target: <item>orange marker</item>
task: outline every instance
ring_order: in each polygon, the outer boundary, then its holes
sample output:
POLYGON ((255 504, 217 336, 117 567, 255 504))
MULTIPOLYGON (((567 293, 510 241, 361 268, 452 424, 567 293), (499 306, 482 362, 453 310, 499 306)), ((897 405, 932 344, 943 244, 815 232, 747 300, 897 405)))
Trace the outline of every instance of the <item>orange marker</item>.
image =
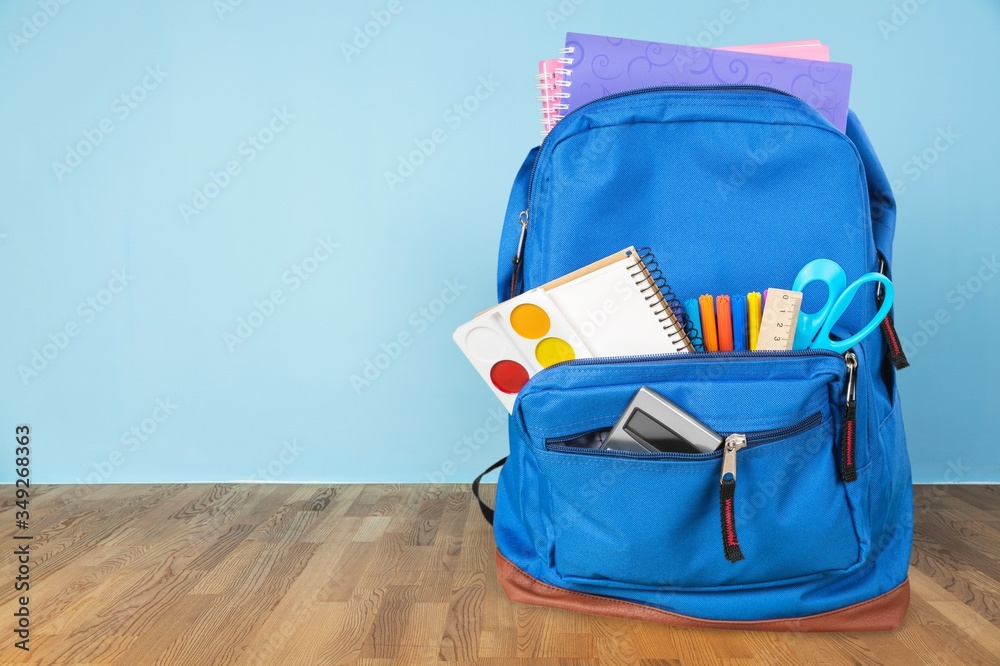
POLYGON ((734 347, 733 336, 733 323, 731 305, 731 298, 727 295, 719 295, 716 300, 718 340, 718 347, 719 351, 733 351, 734 347))
POLYGON ((703 295, 698 298, 701 318, 703 340, 706 351, 714 352, 719 351, 714 304, 714 300, 712 295, 703 295))

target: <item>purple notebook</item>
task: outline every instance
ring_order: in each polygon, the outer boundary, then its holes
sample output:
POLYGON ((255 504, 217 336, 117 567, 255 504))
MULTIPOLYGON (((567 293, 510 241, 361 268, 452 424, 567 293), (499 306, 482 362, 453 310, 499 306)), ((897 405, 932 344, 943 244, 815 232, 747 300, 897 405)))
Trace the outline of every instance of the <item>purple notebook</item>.
POLYGON ((791 93, 809 103, 841 131, 845 131, 852 69, 848 64, 779 57, 575 33, 566 33, 566 47, 575 50, 566 56, 572 59, 567 113, 598 97, 641 88, 670 85, 763 85, 791 93))

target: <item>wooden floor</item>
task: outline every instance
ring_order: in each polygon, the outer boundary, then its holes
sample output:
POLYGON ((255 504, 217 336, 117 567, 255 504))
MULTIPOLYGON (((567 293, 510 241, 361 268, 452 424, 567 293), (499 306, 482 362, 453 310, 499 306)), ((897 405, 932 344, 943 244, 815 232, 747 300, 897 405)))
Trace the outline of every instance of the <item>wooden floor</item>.
MULTIPOLYGON (((0 582, 0 664, 291 664, 672 664, 687 663, 770 664, 1000 664, 1000 487, 926 486, 915 489, 916 531, 911 581, 914 601, 903 627, 895 633, 830 635, 711 631, 682 629, 511 604, 495 581, 493 538, 466 486, 109 485, 105 486, 50 486, 33 489, 32 526, 34 553, 30 595, 31 653, 13 648, 14 556, 4 555, 0 582)), ((12 491, 8 489, 0 520, 13 527, 12 491)))

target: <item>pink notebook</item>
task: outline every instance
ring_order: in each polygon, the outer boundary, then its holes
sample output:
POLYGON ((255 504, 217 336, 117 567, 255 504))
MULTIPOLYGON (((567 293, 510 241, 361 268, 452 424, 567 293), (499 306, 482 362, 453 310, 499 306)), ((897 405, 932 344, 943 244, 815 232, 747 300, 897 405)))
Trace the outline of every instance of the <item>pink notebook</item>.
POLYGON ((829 47, 821 44, 819 40, 803 40, 797 41, 727 47, 717 47, 718 50, 731 51, 769 55, 776 57, 786 57, 829 62, 829 47))
POLYGON ((541 104, 540 110, 542 127, 540 134, 544 137, 562 117, 562 113, 567 107, 565 100, 566 93, 561 90, 562 86, 564 69, 558 58, 539 61, 538 66, 539 72, 536 76, 536 87, 539 91, 538 100, 541 104))

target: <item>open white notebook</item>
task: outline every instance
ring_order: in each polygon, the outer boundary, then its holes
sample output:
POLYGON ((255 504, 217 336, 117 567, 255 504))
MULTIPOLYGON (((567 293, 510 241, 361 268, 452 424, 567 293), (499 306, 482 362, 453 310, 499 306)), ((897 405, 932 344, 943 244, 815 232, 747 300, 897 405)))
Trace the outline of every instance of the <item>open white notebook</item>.
POLYGON ((682 324, 663 292, 669 292, 657 269, 651 253, 640 254, 633 246, 544 285, 542 287, 593 356, 616 356, 695 351, 682 324))

